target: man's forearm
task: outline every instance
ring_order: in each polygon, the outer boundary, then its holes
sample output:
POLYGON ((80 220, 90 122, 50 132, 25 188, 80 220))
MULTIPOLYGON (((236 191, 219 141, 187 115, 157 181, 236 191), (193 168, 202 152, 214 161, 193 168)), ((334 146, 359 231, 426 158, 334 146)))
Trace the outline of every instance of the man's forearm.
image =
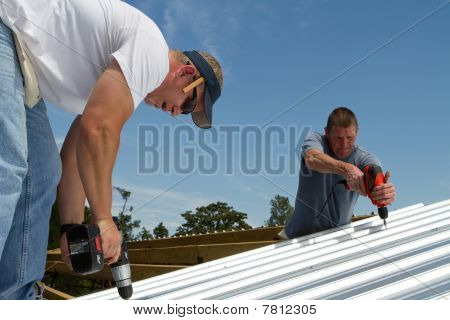
POLYGON ((60 220, 61 224, 81 223, 84 218, 85 195, 82 183, 78 171, 76 157, 76 146, 79 130, 79 123, 80 117, 78 116, 72 124, 66 137, 60 153, 62 164, 62 174, 60 182, 58 186, 57 195, 57 201, 60 220))
POLYGON ((82 122, 79 141, 78 139, 76 150, 78 167, 86 195, 96 220, 111 218, 112 187, 111 178, 120 140, 120 133, 101 124, 94 126, 90 125, 82 122))
POLYGON ((323 173, 332 173, 341 175, 345 176, 347 171, 346 167, 348 164, 342 161, 336 160, 324 153, 309 153, 305 158, 306 165, 311 169, 323 173))
POLYGON ((81 180, 79 176, 77 167, 76 166, 76 162, 74 164, 64 163, 63 161, 63 167, 61 179, 58 187, 57 198, 58 208, 60 219, 60 223, 63 224, 82 223, 84 216, 84 212, 85 200, 86 198, 81 180))

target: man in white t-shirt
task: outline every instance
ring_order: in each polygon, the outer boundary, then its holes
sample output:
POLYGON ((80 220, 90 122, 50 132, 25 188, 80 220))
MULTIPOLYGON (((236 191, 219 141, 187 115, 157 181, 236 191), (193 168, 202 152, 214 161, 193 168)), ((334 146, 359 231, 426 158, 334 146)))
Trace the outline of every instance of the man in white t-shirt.
MULTIPOLYGON (((120 235, 111 217, 112 172, 119 145, 121 128, 142 100, 173 115, 191 114, 196 125, 202 128, 211 128, 213 105, 221 93, 223 77, 219 63, 207 53, 194 51, 181 52, 169 49, 163 36, 153 21, 132 6, 118 0, 36 0, 30 1, 0 0, 0 137, 0 271, 4 276, 0 277, 0 299, 35 299, 35 282, 42 278, 44 272, 50 211, 56 196, 62 225, 82 222, 86 197, 93 212, 93 221, 100 226, 103 250, 107 264, 115 262, 120 254, 120 235), (44 99, 70 112, 78 113, 67 135, 59 157, 47 116, 44 99), (30 104, 30 97, 38 91, 41 98, 30 104), (34 87, 27 79, 36 79, 38 86, 34 87)), ((64 233, 61 239, 62 254, 68 264, 66 242, 64 233)))

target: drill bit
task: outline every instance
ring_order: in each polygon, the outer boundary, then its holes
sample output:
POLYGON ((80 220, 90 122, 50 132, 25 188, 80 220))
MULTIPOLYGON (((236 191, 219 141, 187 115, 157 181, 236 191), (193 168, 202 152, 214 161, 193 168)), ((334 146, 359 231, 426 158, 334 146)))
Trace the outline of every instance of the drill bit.
POLYGON ((384 225, 385 226, 385 230, 387 230, 387 228, 386 219, 383 219, 384 225))

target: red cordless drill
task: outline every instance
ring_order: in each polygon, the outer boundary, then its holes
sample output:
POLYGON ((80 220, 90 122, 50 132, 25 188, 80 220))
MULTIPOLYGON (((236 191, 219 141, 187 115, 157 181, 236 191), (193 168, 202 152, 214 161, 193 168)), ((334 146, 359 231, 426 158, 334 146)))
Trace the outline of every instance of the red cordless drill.
MULTIPOLYGON (((363 171, 364 175, 364 179, 365 189, 368 196, 374 205, 378 206, 378 212, 379 216, 383 221, 386 229, 387 227, 386 220, 388 217, 388 211, 387 207, 383 206, 377 201, 373 199, 372 194, 374 188, 378 186, 382 185, 386 183, 386 179, 380 166, 373 164, 366 166, 363 171)), ((347 190, 351 190, 349 186, 345 180, 342 180, 338 183, 344 184, 347 190)))
POLYGON ((366 192, 369 198, 371 199, 372 203, 378 207, 378 212, 379 216, 383 221, 386 229, 387 228, 386 221, 388 217, 388 211, 387 207, 383 206, 377 201, 372 198, 372 193, 374 188, 378 186, 382 185, 386 183, 386 179, 380 166, 372 164, 365 167, 363 171, 364 175, 364 179, 366 192))

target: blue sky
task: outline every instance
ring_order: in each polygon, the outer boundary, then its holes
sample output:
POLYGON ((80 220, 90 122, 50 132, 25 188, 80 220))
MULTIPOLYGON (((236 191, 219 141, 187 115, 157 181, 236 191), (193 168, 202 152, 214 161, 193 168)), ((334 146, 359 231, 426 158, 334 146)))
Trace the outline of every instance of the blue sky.
MULTIPOLYGON (((288 196, 293 205, 298 185, 298 160, 292 156, 292 146, 300 144, 305 130, 323 131, 329 111, 338 106, 348 106, 358 115, 360 129, 358 144, 377 155, 392 174, 392 182, 397 186, 398 198, 390 210, 422 202, 426 204, 450 198, 450 144, 449 140, 450 96, 450 4, 422 21, 431 12, 448 1, 439 0, 419 1, 294 0, 272 1, 240 0, 207 1, 203 0, 153 1, 127 1, 157 22, 170 47, 186 50, 196 49, 209 51, 220 60, 225 74, 222 98, 215 104, 214 123, 219 129, 214 133, 200 133, 192 124, 189 117, 177 119, 142 104, 124 127, 122 142, 113 176, 113 183, 132 192, 129 203, 138 209, 133 216, 150 230, 162 221, 173 232, 183 222, 180 213, 212 202, 223 201, 248 214, 248 223, 255 227, 262 225, 269 216, 271 199, 277 194, 288 196), (187 146, 195 150, 193 170, 186 174, 170 171, 148 174, 138 173, 139 127, 143 125, 159 128, 161 137, 167 128, 169 137, 161 140, 161 148, 179 149, 160 156, 160 163, 173 164, 187 146), (238 143, 238 137, 229 140, 220 129, 230 125, 237 125, 241 133, 247 125, 257 129, 265 125, 276 130, 296 132, 284 141, 265 142, 261 152, 249 134, 250 144, 238 143), (195 166, 202 154, 193 141, 171 139, 171 132, 182 126, 190 126, 196 140, 203 134, 217 157, 218 167, 213 174, 202 174, 195 166), (242 172, 242 161, 266 161, 268 154, 271 159, 281 155, 288 167, 296 169, 273 174, 264 170, 251 174, 242 172)), ((74 116, 50 105, 49 115, 57 143, 61 145, 74 116)), ((365 214, 375 209, 368 200, 361 197, 356 209, 356 214, 365 214)), ((115 193, 112 213, 117 213, 122 204, 120 197, 115 193)))

